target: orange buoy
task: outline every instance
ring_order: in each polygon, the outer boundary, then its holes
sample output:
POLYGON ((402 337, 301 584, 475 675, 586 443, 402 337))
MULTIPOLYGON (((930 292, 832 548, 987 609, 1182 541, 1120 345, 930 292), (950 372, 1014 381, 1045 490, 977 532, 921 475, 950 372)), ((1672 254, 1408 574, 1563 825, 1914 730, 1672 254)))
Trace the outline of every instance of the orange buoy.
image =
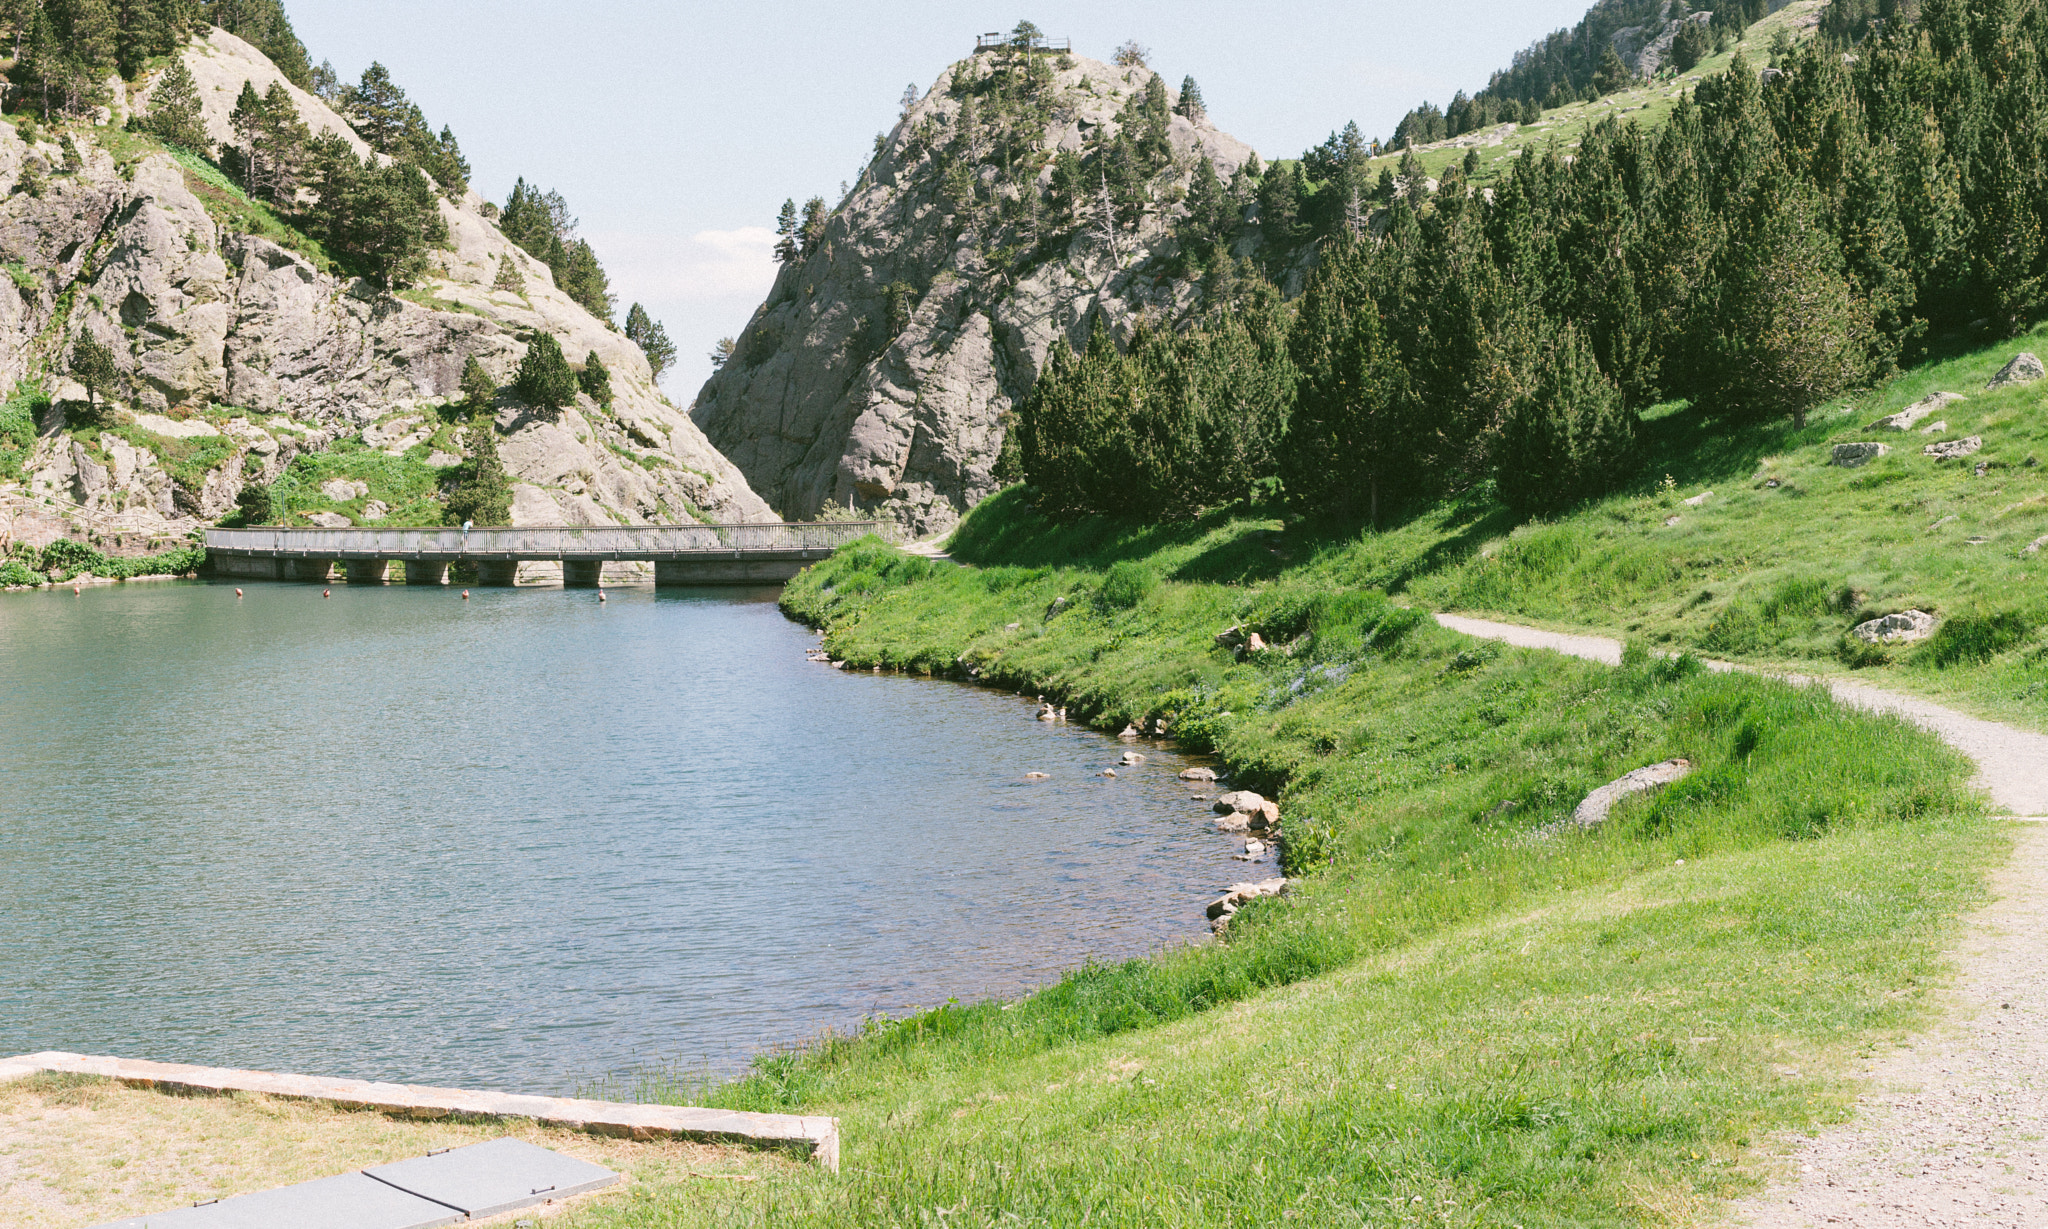
POLYGON ((243 596, 243 590, 240 588, 236 588, 235 592, 237 597, 239 598, 243 596))
POLYGON ((470 593, 466 588, 461 595, 463 600, 470 600, 470 593))
POLYGON ((73 589, 74 595, 80 595, 81 591, 80 587, 74 583, 73 589))
POLYGON ((331 597, 331 589, 327 590, 323 590, 323 598, 331 597))

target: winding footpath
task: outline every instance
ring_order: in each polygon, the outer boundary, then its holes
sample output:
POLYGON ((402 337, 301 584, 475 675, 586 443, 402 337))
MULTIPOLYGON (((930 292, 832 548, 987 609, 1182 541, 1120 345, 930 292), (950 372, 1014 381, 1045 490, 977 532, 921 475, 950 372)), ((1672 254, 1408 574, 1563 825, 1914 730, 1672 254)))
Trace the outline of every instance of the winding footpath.
MULTIPOLYGON (((2014 855, 1992 878, 1994 902, 1973 916, 1954 953, 1959 974, 1944 1021, 1934 1029, 1864 1062, 1857 1071, 1866 1088, 1852 1122, 1796 1144, 1788 1178, 1764 1193, 1735 1205, 1736 1219, 1761 1229, 1851 1226, 1860 1229, 2048 1227, 2048 823, 2016 826, 2014 855)), ((2048 819, 2048 736, 1970 717, 1935 704, 1852 681, 1786 676, 1789 682, 1824 683, 1840 702, 1870 711, 1895 714, 1929 729, 1978 763, 1978 782, 1996 802, 2023 818, 2048 819)), ((1440 625, 1477 637, 1619 664, 1622 644, 1610 638, 1554 632, 1441 613, 1440 625)))

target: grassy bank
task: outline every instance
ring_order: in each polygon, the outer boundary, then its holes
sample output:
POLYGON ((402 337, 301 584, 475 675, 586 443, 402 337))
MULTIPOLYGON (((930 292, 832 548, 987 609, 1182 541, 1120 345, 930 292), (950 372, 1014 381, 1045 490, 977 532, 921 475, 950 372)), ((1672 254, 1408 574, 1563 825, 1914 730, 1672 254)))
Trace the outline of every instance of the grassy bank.
POLYGON ((1968 763, 1914 728, 1841 710, 1821 692, 1633 653, 1621 670, 1467 640, 1363 587, 1335 582, 1332 569, 1372 544, 1240 517, 1180 528, 1044 524, 1014 491, 983 505, 953 539, 968 568, 902 555, 877 542, 847 550, 788 586, 784 608, 826 628, 828 651, 857 664, 972 677, 1053 697, 1102 728, 1163 722, 1184 746, 1214 751, 1238 784, 1281 796, 1287 868, 1308 878, 1289 898, 1248 906, 1222 942, 1079 971, 1016 1003, 953 1004, 760 1062, 750 1078, 712 1089, 645 1079, 641 1096, 841 1115, 847 1137, 847 1172, 835 1181, 797 1172, 746 1190, 654 1195, 601 1213, 598 1224, 1316 1224, 1589 1225, 1685 1222, 1756 1180, 1767 1135, 1838 1117, 1846 1098, 1838 1064, 1857 1047, 1921 1021, 1943 941, 2005 842, 1966 787, 1968 763), (1596 832, 1556 830, 1585 791, 1630 768, 1684 754, 1698 771, 1662 796, 1626 804, 1596 832), (1213 640, 1234 625, 1282 647, 1241 657, 1213 640))

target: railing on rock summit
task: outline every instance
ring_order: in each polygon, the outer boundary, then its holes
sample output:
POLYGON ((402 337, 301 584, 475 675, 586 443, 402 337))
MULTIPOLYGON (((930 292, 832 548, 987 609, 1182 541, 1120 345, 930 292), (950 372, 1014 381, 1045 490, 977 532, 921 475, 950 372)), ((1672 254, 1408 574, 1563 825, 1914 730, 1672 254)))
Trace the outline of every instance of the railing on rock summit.
POLYGON ((377 527, 208 529, 205 534, 208 551, 271 556, 336 557, 478 556, 529 559, 585 558, 644 559, 685 554, 834 549, 869 533, 882 531, 885 523, 873 521, 801 523, 751 523, 716 525, 498 527, 473 529, 377 527))

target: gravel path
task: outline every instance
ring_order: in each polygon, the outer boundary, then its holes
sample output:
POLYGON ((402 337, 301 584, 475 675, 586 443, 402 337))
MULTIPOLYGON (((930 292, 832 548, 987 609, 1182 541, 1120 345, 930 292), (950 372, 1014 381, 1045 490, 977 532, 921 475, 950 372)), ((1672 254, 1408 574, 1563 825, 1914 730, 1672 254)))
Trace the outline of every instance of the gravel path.
MULTIPOLYGON (((1942 1025, 1864 1063, 1858 1072, 1867 1087, 1853 1122, 1796 1144, 1787 1179, 1762 1195, 1735 1204, 1736 1219, 1760 1229, 1973 1227, 2048 1227, 2048 968, 2048 824, 2017 827, 2015 855, 1992 878, 1995 902, 1974 916, 1955 954, 1960 972, 1942 1025)), ((1929 729, 1977 761, 1980 782, 1997 802, 2024 817, 2048 817, 2048 737, 1969 717, 1929 702, 1856 682, 1787 676, 1793 682, 1823 681, 1840 701, 1866 710, 1894 713, 1929 729)), ((1438 623, 1465 634, 1612 663, 1620 661, 1620 641, 1441 614, 1438 623)))

